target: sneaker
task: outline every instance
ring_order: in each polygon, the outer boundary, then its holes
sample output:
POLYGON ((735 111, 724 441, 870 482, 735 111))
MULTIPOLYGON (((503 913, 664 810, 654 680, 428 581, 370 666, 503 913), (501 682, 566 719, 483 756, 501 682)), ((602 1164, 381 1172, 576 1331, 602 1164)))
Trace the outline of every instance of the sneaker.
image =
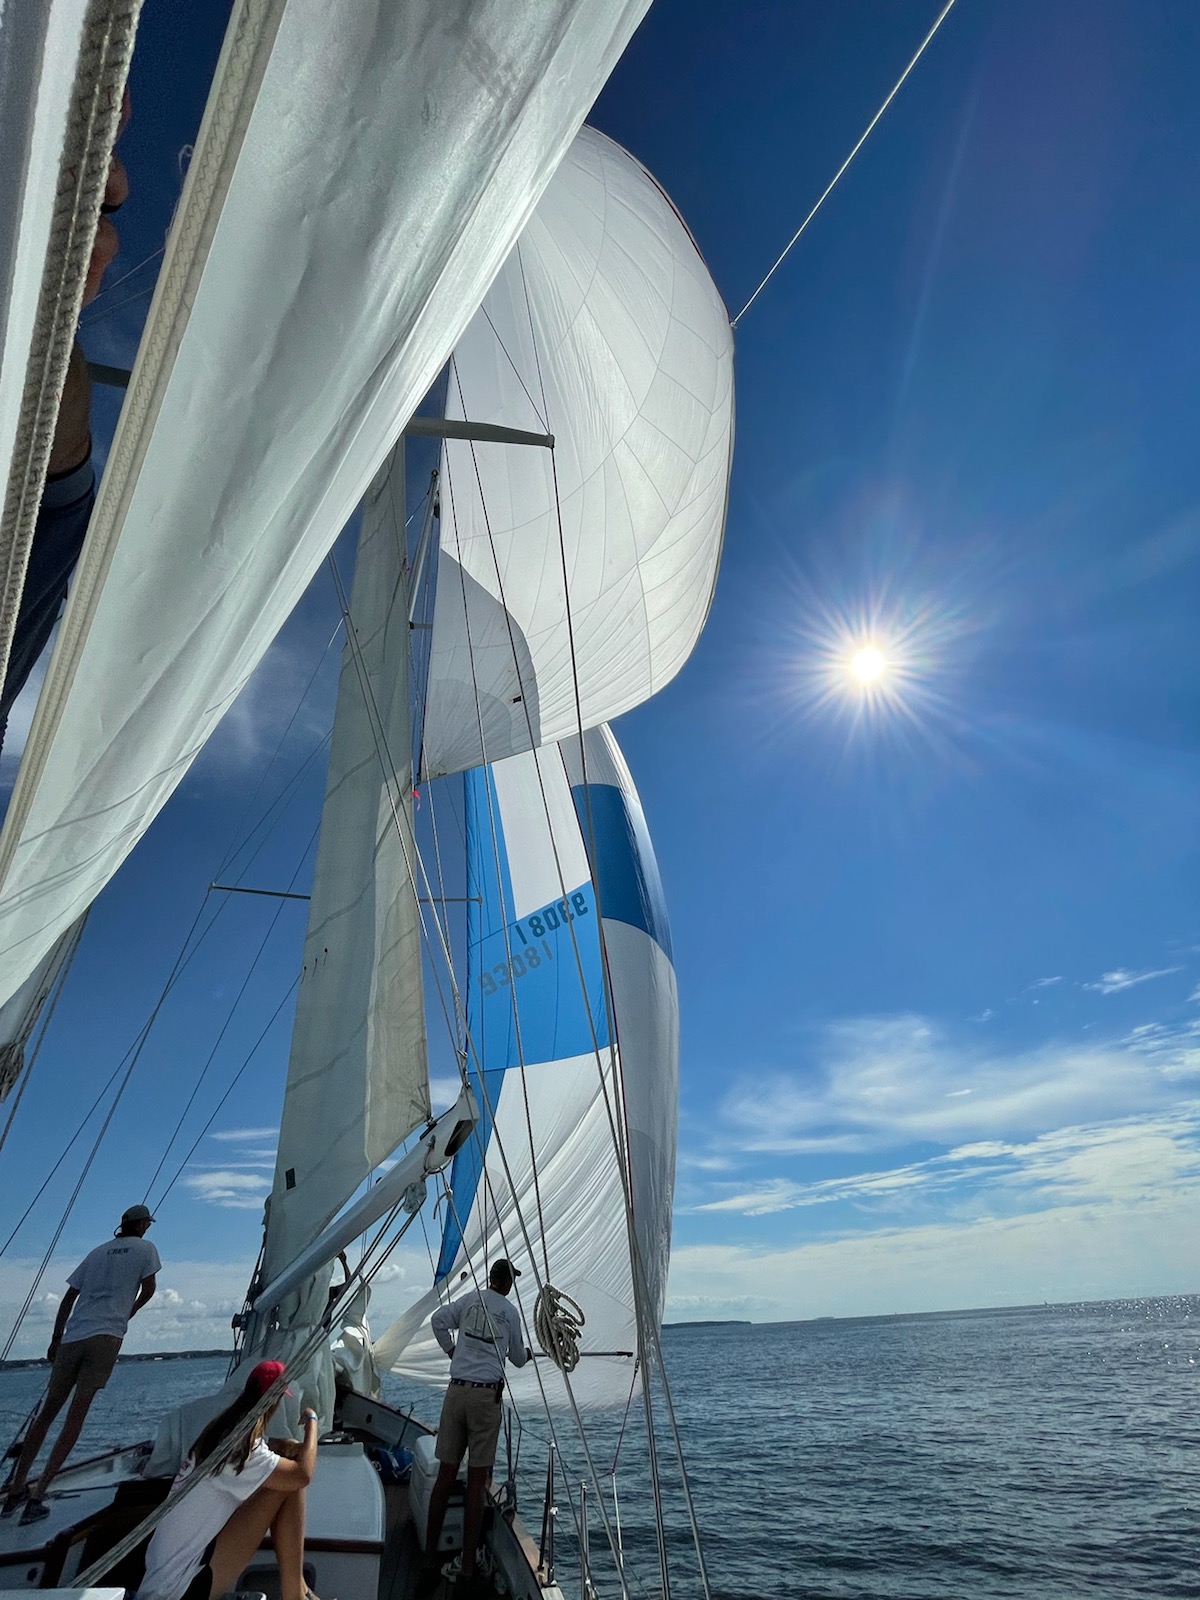
POLYGON ((0 1505, 0 1517, 9 1518, 24 1504, 28 1497, 28 1489, 22 1489, 15 1492, 7 1491, 2 1507, 0 1505))
POLYGON ((24 1526, 42 1520, 50 1515, 50 1508, 45 1500, 29 1497, 20 1518, 20 1525, 24 1526))

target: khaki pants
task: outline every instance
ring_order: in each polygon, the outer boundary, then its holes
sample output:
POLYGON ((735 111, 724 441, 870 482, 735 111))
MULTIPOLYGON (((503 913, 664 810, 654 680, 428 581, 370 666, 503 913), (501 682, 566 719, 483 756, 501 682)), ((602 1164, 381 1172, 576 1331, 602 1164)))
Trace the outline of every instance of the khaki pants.
POLYGON ((474 1468, 490 1468, 495 1461, 503 1410, 500 1386, 475 1387, 452 1381, 444 1399, 435 1449, 436 1458, 444 1464, 457 1465, 469 1449, 469 1467, 474 1468))
POLYGON ((106 1386, 113 1370, 122 1340, 117 1336, 97 1335, 82 1340, 61 1343, 52 1369, 47 1392, 47 1403, 54 1401, 61 1405, 74 1388, 82 1395, 93 1395, 106 1386))

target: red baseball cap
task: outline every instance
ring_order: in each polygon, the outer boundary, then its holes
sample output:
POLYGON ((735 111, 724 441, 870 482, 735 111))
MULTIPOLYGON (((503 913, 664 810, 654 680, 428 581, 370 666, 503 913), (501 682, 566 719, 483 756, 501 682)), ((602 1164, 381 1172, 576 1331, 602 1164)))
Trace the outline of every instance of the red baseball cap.
MULTIPOLYGON (((247 1381, 256 1385, 260 1396, 264 1395, 285 1372, 285 1364, 276 1360, 265 1360, 258 1363, 252 1370, 247 1381)), ((285 1387, 282 1395, 291 1396, 292 1391, 285 1387)))

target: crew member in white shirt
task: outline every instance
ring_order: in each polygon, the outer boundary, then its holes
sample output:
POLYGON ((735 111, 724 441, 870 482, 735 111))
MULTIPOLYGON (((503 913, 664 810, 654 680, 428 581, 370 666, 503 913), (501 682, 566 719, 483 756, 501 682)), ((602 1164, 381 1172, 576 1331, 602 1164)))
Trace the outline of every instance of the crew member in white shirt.
POLYGON ((20 1518, 22 1525, 49 1515, 45 1499, 49 1486, 75 1444, 95 1395, 108 1383, 130 1319, 152 1299, 161 1262, 156 1247, 144 1237, 154 1219, 145 1204, 127 1208, 113 1240, 92 1250, 68 1277, 68 1289, 60 1303, 47 1356, 53 1364, 45 1399, 26 1436, 0 1515, 10 1516, 26 1497, 29 1472, 52 1422, 69 1396, 73 1396, 66 1420, 20 1518))
POLYGON ((482 1527, 485 1490, 495 1458, 501 1422, 505 1360, 520 1368, 533 1356, 524 1341, 519 1314, 506 1298, 521 1272, 501 1257, 492 1264, 487 1289, 473 1290, 433 1312, 431 1328, 441 1348, 451 1357, 451 1377, 442 1410, 435 1449, 440 1468, 431 1493, 426 1538, 426 1564, 418 1583, 418 1594, 430 1594, 439 1581, 437 1549, 448 1501, 464 1455, 469 1452, 460 1586, 468 1592, 475 1579, 476 1552, 482 1527))
MULTIPOLYGON (((304 1581, 305 1491, 315 1472, 319 1426, 316 1412, 307 1407, 300 1416, 304 1429, 303 1444, 264 1439, 274 1405, 237 1444, 230 1444, 219 1465, 173 1505, 153 1534, 147 1550, 145 1572, 135 1600, 213 1600, 231 1590, 270 1529, 280 1576, 280 1600, 317 1600, 304 1581)), ((202 1429, 172 1487, 172 1494, 189 1481, 198 1466, 235 1433, 285 1371, 282 1362, 265 1359, 252 1369, 238 1398, 202 1429)))

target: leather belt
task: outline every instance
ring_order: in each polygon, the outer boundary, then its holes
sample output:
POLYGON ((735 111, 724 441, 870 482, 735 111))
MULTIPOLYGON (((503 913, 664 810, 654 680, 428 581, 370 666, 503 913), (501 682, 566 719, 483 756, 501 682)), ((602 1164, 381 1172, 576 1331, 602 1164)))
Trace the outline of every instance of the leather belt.
POLYGON ((449 1381, 451 1385, 495 1389, 503 1380, 499 1379, 484 1381, 465 1380, 452 1377, 449 1381))

